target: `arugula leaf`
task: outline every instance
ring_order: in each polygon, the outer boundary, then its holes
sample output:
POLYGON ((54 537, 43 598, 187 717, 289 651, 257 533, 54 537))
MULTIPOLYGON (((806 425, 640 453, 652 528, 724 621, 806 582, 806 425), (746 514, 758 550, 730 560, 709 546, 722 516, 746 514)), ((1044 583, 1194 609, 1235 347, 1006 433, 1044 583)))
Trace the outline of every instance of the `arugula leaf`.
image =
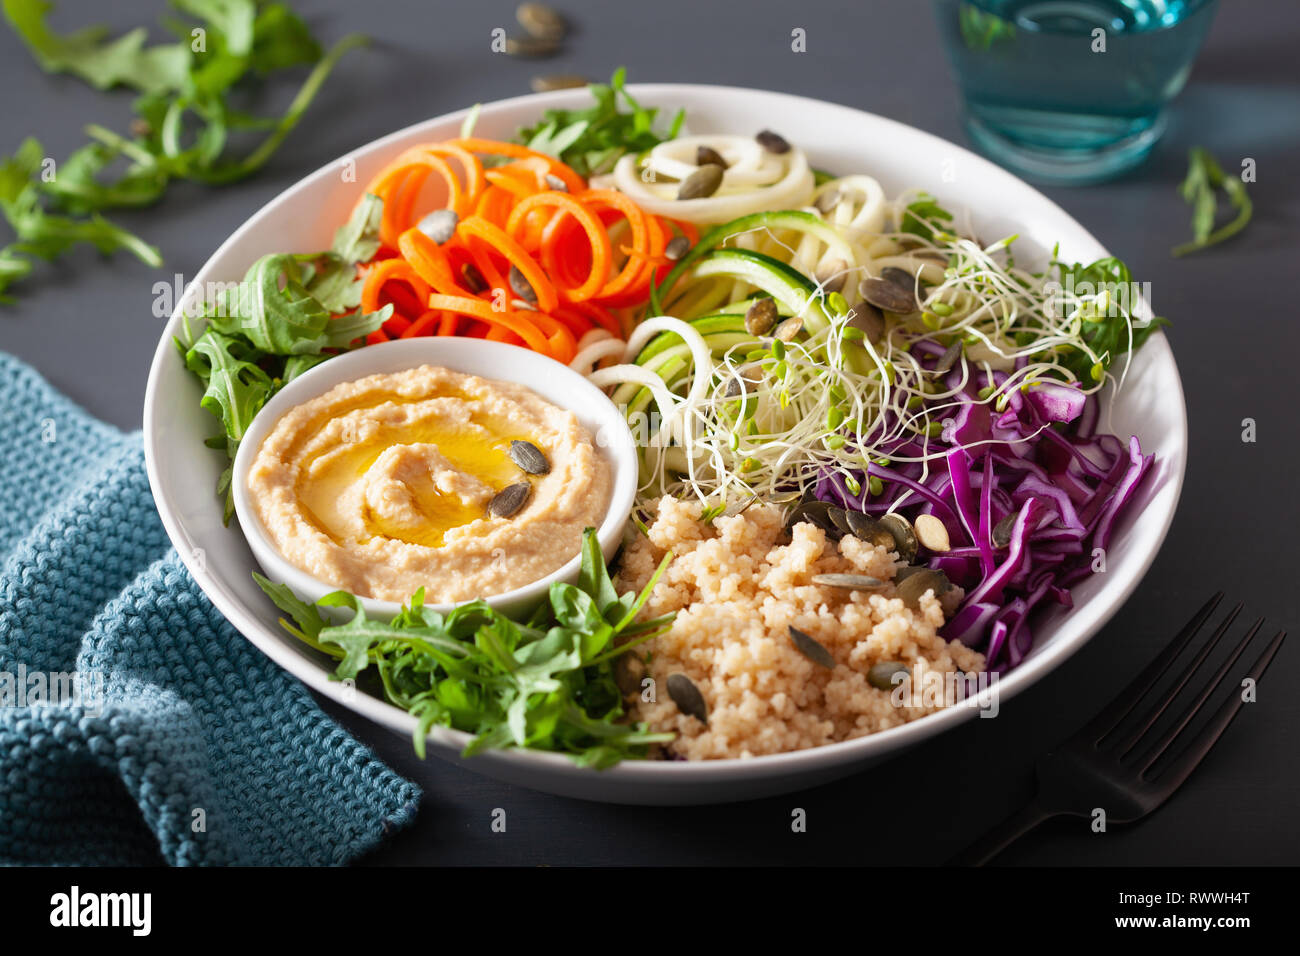
POLYGON ((684 110, 678 110, 666 134, 660 135, 652 129, 660 111, 643 107, 625 90, 626 68, 620 67, 614 73, 609 84, 591 83, 588 88, 596 103, 584 110, 545 110, 537 124, 519 129, 515 140, 530 148, 559 158, 585 178, 611 170, 619 158, 628 153, 640 153, 676 136, 684 119, 684 110), (620 111, 620 103, 626 105, 631 112, 620 111))
POLYGON ((642 724, 629 724, 613 671, 612 658, 667 628, 673 617, 661 618, 632 640, 618 640, 634 632, 631 621, 662 573, 663 564, 639 597, 630 593, 602 599, 598 592, 613 590, 594 529, 585 529, 582 549, 584 569, 579 585, 553 584, 550 602, 526 623, 512 620, 480 600, 456 607, 444 619, 422 608, 423 592, 417 592, 390 623, 369 619, 354 596, 339 590, 311 605, 298 599, 286 585, 274 584, 255 572, 254 579, 276 606, 293 620, 280 622, 293 635, 339 660, 333 675, 338 679, 359 679, 373 667, 386 697, 418 718, 413 748, 423 758, 427 733, 437 724, 475 734, 462 753, 467 757, 491 748, 528 747, 565 753, 579 765, 602 768, 645 755, 648 745, 670 741, 674 735, 649 733, 642 724), (599 610, 602 600, 632 613, 613 626, 599 610), (318 609, 322 607, 348 608, 353 616, 342 624, 331 623, 318 609))
POLYGON ((324 329, 331 315, 302 285, 300 264, 292 254, 270 254, 259 259, 250 267, 243 280, 222 291, 207 312, 209 327, 228 334, 243 334, 258 350, 275 355, 292 355, 306 353, 319 353, 324 345, 324 329))
MULTIPOLYGON (((0 250, 0 296, 14 282, 32 272, 28 257, 55 258, 76 242, 91 242, 106 253, 124 248, 154 267, 162 262, 156 249, 98 215, 107 209, 147 206, 160 200, 173 179, 222 184, 248 177, 267 163, 301 119, 341 56, 367 41, 358 35, 347 36, 324 54, 304 22, 285 3, 253 0, 171 0, 173 8, 195 19, 170 18, 166 24, 179 41, 146 46, 147 31, 142 26, 112 40, 104 27, 91 27, 60 36, 46 22, 53 5, 46 0, 3 0, 3 13, 45 71, 75 74, 101 90, 121 85, 138 91, 133 139, 92 124, 86 128, 91 142, 73 152, 52 177, 43 175, 41 154, 34 167, 18 154, 5 163, 7 180, 25 168, 29 191, 8 183, 9 203, 3 212, 20 240, 0 250), (242 87, 259 85, 261 75, 314 63, 291 103, 280 117, 256 117, 234 108, 227 99, 242 87), (244 155, 230 155, 231 133, 249 130, 265 131, 261 142, 244 155)), ((355 307, 351 291, 341 280, 320 295, 336 312, 355 307)))
POLYGON ((900 232, 912 234, 932 242, 940 223, 950 223, 953 218, 952 214, 938 204, 934 197, 926 193, 921 193, 916 200, 906 206, 899 227, 900 232))
POLYGON ((250 56, 250 63, 254 69, 263 74, 317 62, 324 52, 304 22, 284 3, 275 2, 262 5, 253 24, 253 44, 250 56))
POLYGON ((332 244, 331 251, 345 262, 352 264, 369 261, 377 252, 380 246, 379 232, 383 211, 381 198, 366 192, 345 224, 336 231, 332 244))
POLYGON ((253 418, 273 391, 271 377, 255 363, 238 357, 239 340, 208 327, 184 356, 188 368, 207 382, 201 405, 221 419, 228 438, 236 444, 241 440, 253 418))
POLYGON ((286 584, 272 582, 257 572, 253 572, 254 580, 280 610, 289 615, 297 624, 296 628, 282 618, 280 623, 301 639, 310 642, 319 649, 324 649, 317 640, 320 630, 327 625, 327 620, 317 609, 315 605, 309 604, 297 598, 286 584))
POLYGON ((45 22, 53 3, 47 0, 3 0, 3 11, 45 71, 74 73, 98 89, 106 89, 123 84, 145 93, 156 93, 179 89, 183 84, 189 61, 189 49, 178 43, 144 48, 148 33, 144 27, 136 28, 111 41, 105 39, 108 30, 101 26, 93 26, 62 36, 53 33, 45 22))
MULTIPOLYGON (((1106 295, 1104 308, 1098 309, 1086 303, 1080 314, 1079 336, 1088 346, 1091 353, 1069 346, 1056 346, 1056 357, 1083 382, 1103 380, 1105 372, 1117 357, 1127 351, 1136 351, 1156 329, 1170 324, 1166 318, 1155 317, 1147 321, 1138 321, 1132 312, 1133 302, 1129 293, 1122 297, 1106 295)), ((1134 289, 1131 270, 1124 262, 1114 257, 1107 257, 1086 265, 1079 263, 1068 264, 1054 257, 1050 265, 1064 288, 1077 290, 1090 289, 1096 294, 1116 288, 1134 289)))
POLYGON ((0 301, 11 301, 4 295, 9 285, 32 272, 31 258, 52 260, 77 243, 89 243, 105 255, 124 248, 149 266, 158 266, 162 261, 157 249, 133 234, 96 214, 82 220, 49 213, 42 208, 38 182, 39 173, 44 163, 44 151, 37 139, 27 138, 13 156, 0 161, 0 212, 13 230, 17 241, 0 249, 0 301))
POLYGON ((1178 257, 1208 248, 1232 237, 1244 229, 1253 216, 1253 205, 1247 193, 1245 182, 1239 176, 1227 176, 1215 158, 1204 147, 1194 147, 1190 150, 1188 172, 1179 189, 1183 199, 1193 207, 1192 223, 1194 239, 1173 248, 1172 255, 1178 257), (1218 190, 1222 190, 1237 213, 1235 217, 1218 229, 1214 228, 1217 211, 1218 190))
MULTIPOLYGON (((358 308, 361 281, 356 275, 357 257, 372 255, 377 243, 383 203, 369 195, 336 236, 331 251, 303 255, 270 253, 252 264, 242 281, 221 287, 201 311, 206 325, 199 337, 192 339, 186 315, 186 340, 175 343, 186 365, 205 388, 200 404, 221 420, 223 434, 208 442, 213 447, 223 447, 232 462, 249 424, 265 404, 283 385, 379 328, 393 314, 391 304, 369 314, 358 308)), ((232 468, 228 465, 218 480, 217 495, 225 495, 224 518, 227 524, 234 508, 230 487, 232 468)), ((0 284, 4 281, 6 265, 0 250, 0 284)), ((0 166, 0 191, 4 188, 4 169, 0 166)))
POLYGON ((256 7, 254 0, 170 0, 176 8, 206 22, 216 30, 231 55, 239 57, 246 56, 251 51, 253 44, 256 7))

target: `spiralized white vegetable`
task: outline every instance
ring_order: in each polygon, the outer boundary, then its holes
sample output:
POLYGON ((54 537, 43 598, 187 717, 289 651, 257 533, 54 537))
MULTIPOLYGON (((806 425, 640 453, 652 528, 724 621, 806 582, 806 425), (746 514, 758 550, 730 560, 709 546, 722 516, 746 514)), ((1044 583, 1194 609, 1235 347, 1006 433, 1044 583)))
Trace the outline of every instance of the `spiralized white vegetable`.
POLYGON ((662 142, 649 152, 640 168, 636 157, 627 154, 619 160, 612 174, 612 184, 649 212, 702 225, 719 224, 760 210, 800 208, 810 202, 814 189, 814 176, 803 151, 793 147, 784 154, 771 153, 750 137, 713 135, 698 135, 662 142), (718 152, 728 164, 720 186, 711 197, 683 200, 676 199, 681 182, 657 182, 654 177, 659 176, 682 180, 697 170, 695 159, 699 146, 707 146, 718 152))
MULTIPOLYGON (((628 407, 629 422, 654 402, 663 424, 642 442, 641 496, 690 495, 706 501, 783 500, 799 494, 826 473, 861 474, 864 449, 839 439, 844 424, 854 441, 874 435, 882 445, 908 435, 927 450, 917 460, 927 463, 947 452, 937 439, 945 417, 961 406, 956 396, 976 373, 1006 372, 1007 381, 981 398, 1000 409, 1010 392, 1044 376, 1076 381, 1054 350, 1063 345, 1100 360, 1080 337, 1081 323, 1098 304, 1077 295, 1049 309, 1043 296, 1045 277, 1014 266, 1001 241, 986 247, 969 237, 969 224, 936 223, 929 237, 897 231, 916 191, 888 199, 876 179, 860 174, 829 180, 814 189, 806 159, 796 147, 778 157, 744 137, 693 136, 661 144, 649 156, 646 168, 681 180, 695 170, 696 148, 707 144, 731 163, 719 192, 708 199, 676 201, 677 184, 645 183, 637 173, 636 159, 624 157, 612 175, 616 185, 652 213, 704 224, 726 222, 757 212, 803 209, 834 228, 836 236, 765 227, 726 237, 725 246, 758 251, 786 263, 814 281, 832 323, 769 354, 751 399, 743 402, 727 389, 755 361, 752 342, 716 355, 689 320, 723 311, 742 314, 758 290, 744 280, 725 275, 691 278, 670 290, 664 305, 674 316, 659 316, 640 324, 622 350, 622 362, 589 375, 599 387, 616 386, 614 400, 628 407), (888 316, 873 339, 852 338, 845 332, 862 297, 859 284, 893 266, 917 277, 918 312, 905 316, 888 316), (928 341, 941 348, 960 340, 959 385, 951 388, 921 365, 912 346, 928 341), (645 344, 666 331, 681 339, 636 365, 645 344)), ((617 340, 595 340, 582 346, 575 369, 617 355, 617 340)), ((1102 382, 1077 382, 1087 393, 1098 390, 1102 382)))

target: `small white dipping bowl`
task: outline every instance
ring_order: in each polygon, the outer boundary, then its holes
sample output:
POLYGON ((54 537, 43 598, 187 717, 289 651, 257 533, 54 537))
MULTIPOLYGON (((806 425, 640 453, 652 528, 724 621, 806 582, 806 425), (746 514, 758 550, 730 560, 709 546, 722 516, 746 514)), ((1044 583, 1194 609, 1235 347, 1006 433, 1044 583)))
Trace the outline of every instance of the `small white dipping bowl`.
MULTIPOLYGON (((268 578, 288 585, 300 598, 312 602, 339 588, 293 565, 279 553, 254 509, 247 488, 247 475, 261 445, 280 418, 293 407, 320 396, 340 384, 376 374, 394 373, 424 365, 442 366, 456 372, 523 385, 547 401, 574 414, 593 435, 612 468, 612 497, 597 534, 606 561, 613 559, 634 501, 637 484, 638 456, 626 420, 606 395, 581 375, 556 361, 524 348, 472 338, 430 337, 396 341, 362 347, 325 362, 284 386, 257 415, 240 444, 233 466, 232 485, 236 515, 254 556, 268 578)), ((577 554, 555 571, 524 586, 499 594, 482 596, 493 608, 511 615, 527 614, 544 600, 552 581, 576 582, 581 557, 577 554)), ((362 596, 358 600, 368 616, 387 621, 399 612, 401 604, 362 596)), ((429 603, 427 608, 444 613, 455 605, 429 603)))

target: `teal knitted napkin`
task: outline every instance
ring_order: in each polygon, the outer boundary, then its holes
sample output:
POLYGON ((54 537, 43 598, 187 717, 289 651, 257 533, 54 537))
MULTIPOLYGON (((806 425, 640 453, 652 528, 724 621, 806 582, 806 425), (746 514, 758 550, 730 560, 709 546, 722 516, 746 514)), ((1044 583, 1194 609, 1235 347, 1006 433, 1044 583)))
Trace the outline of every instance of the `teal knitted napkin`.
POLYGON ((320 710, 306 690, 236 632, 205 598, 168 543, 147 484, 139 433, 124 434, 88 416, 19 361, 0 352, 0 864, 341 864, 412 820, 421 791, 396 775, 320 710))

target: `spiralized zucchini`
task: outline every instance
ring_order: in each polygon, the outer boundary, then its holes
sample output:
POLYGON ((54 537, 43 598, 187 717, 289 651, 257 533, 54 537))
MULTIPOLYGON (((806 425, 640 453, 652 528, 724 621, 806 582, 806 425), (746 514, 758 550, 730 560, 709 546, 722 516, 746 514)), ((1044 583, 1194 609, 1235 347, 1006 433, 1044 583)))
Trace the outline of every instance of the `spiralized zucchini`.
MULTIPOLYGON (((627 413, 634 432, 643 431, 641 496, 690 495, 705 501, 796 498, 829 473, 845 475, 851 489, 872 451, 910 437, 922 452, 893 460, 932 463, 951 447, 940 439, 946 420, 966 403, 958 397, 978 371, 1003 373, 999 386, 981 391, 980 400, 1001 412, 1011 393, 1041 379, 1075 384, 1087 394, 1102 388, 1106 376, 1080 382, 1078 351, 1101 368, 1111 357, 1094 353, 1080 329, 1103 304, 1096 296, 1052 297, 1047 288, 1052 271, 1033 273, 1016 266, 1007 249, 1014 236, 985 246, 946 221, 932 221, 908 209, 922 194, 907 192, 889 201, 878 181, 867 175, 844 176, 811 188, 806 159, 797 148, 775 157, 750 139, 709 136, 664 142, 646 157, 646 169, 678 178, 694 169, 696 147, 707 144, 732 164, 718 193, 708 199, 677 201, 672 184, 642 182, 635 159, 626 156, 614 173, 618 185, 656 214, 704 223, 725 221, 718 249, 749 250, 761 259, 729 263, 701 240, 700 258, 685 262, 659 293, 663 314, 641 323, 623 351, 621 363, 590 375, 627 413), (916 311, 880 315, 863 304, 860 282, 893 267, 913 275, 916 311), (803 318, 803 328, 787 342, 768 333, 745 335, 744 314, 759 297, 772 293, 780 301, 780 318, 803 318), (919 356, 945 353, 958 343, 951 376, 926 369, 919 356), (789 266, 808 279, 802 301, 795 301, 780 269, 789 266), (773 283, 760 285, 764 262, 772 262, 773 283), (786 195, 802 197, 802 203, 782 203, 786 195), (771 291, 784 283, 785 298, 771 291)), ((616 355, 616 346, 597 342, 583 359, 616 355)))
POLYGON ((662 142, 640 160, 630 154, 619 160, 612 175, 613 185, 651 213, 699 224, 719 224, 759 210, 798 208, 810 202, 814 189, 814 176, 803 151, 793 147, 782 155, 768 152, 752 138, 738 136, 698 135, 662 142), (700 146, 712 147, 727 163, 719 189, 710 197, 680 200, 676 198, 680 183, 699 168, 694 162, 700 146))

